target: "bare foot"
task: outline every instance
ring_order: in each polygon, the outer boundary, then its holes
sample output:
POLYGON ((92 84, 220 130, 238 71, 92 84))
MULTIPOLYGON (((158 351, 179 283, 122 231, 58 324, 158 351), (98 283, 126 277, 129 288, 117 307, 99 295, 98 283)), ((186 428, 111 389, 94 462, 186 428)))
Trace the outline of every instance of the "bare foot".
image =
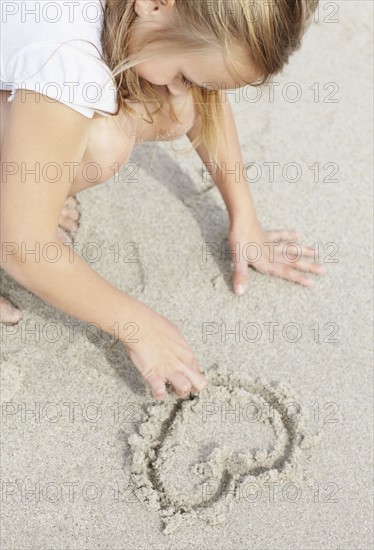
POLYGON ((76 198, 70 195, 66 200, 60 216, 59 223, 57 231, 57 235, 60 240, 65 244, 71 245, 74 237, 78 229, 79 225, 80 213, 78 209, 79 204, 76 198))
MULTIPOLYGON (((60 217, 57 232, 57 236, 64 244, 71 245, 79 226, 80 213, 78 209, 78 202, 76 198, 71 196, 66 199, 60 217)), ((9 324, 13 325, 19 322, 22 318, 22 312, 7 299, 0 295, 0 323, 9 324)))
POLYGON ((12 325, 18 323, 22 317, 22 312, 16 307, 8 300, 2 296, 0 296, 0 322, 6 324, 12 325))

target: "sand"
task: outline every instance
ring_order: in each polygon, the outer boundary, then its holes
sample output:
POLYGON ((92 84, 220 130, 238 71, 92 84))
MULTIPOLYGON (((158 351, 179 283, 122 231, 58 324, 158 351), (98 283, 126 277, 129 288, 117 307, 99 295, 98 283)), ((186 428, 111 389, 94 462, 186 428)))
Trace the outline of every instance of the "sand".
MULTIPOLYGON (((82 215, 76 248, 98 272, 178 325, 193 347, 210 384, 199 396, 183 401, 171 395, 163 404, 155 404, 120 343, 47 305, 1 272, 2 292, 25 311, 19 327, 1 327, 2 475, 2 549, 192 549, 356 549, 365 550, 373 547, 372 496, 373 437, 372 304, 372 95, 371 2, 348 1, 322 4, 319 23, 313 25, 302 47, 276 83, 273 102, 266 89, 259 101, 231 96, 245 161, 258 163, 248 171, 259 217, 265 229, 294 228, 301 232, 303 245, 319 244, 321 258, 329 272, 311 290, 249 270, 248 294, 239 298, 232 294, 230 262, 218 254, 203 259, 204 242, 215 243, 219 251, 227 236, 227 217, 219 192, 204 175, 197 155, 174 152, 169 143, 145 144, 134 150, 135 182, 124 167, 120 178, 79 194, 82 215), (130 262, 131 243, 138 244, 137 262, 130 262), (299 101, 290 101, 301 90, 299 101)), ((189 144, 184 137, 174 145, 180 149, 189 144)))
POLYGON ((147 419, 141 426, 138 434, 131 436, 129 440, 133 453, 132 473, 137 495, 154 510, 159 510, 164 520, 165 528, 164 532, 168 534, 177 531, 182 524, 190 524, 195 520, 208 524, 215 525, 224 521, 227 504, 232 508, 233 501, 256 502, 263 490, 286 479, 288 488, 295 493, 291 498, 298 499, 300 472, 297 456, 301 449, 308 449, 315 445, 320 435, 309 433, 302 428, 302 410, 289 389, 275 382, 269 385, 259 379, 251 380, 243 372, 239 375, 227 369, 212 368, 209 372, 209 385, 204 392, 187 400, 172 398, 163 404, 149 407, 147 419))

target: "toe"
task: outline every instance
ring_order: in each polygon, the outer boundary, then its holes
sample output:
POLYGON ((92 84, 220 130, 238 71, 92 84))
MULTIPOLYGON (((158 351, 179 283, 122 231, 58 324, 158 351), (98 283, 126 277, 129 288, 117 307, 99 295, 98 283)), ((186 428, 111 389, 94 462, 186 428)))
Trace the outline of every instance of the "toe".
POLYGON ((65 244, 70 246, 72 243, 72 239, 70 236, 62 227, 58 226, 57 231, 57 236, 60 241, 65 244))
POLYGON ((77 208, 78 204, 78 200, 74 197, 76 196, 68 196, 64 204, 64 207, 71 208, 77 208))
POLYGON ((80 213, 78 209, 74 208, 66 208, 66 210, 64 206, 63 213, 66 217, 71 219, 75 221, 78 221, 80 218, 80 213))
POLYGON ((78 226, 77 222, 73 219, 63 214, 60 217, 59 222, 59 226, 60 226, 66 231, 68 231, 74 234, 78 230, 78 226))
POLYGON ((78 221, 79 221, 81 215, 78 206, 79 204, 76 198, 71 196, 67 198, 63 207, 59 220, 58 225, 62 227, 64 230, 69 232, 73 235, 76 233, 79 227, 78 221))
POLYGON ((6 324, 15 324, 19 322, 22 317, 22 312, 10 302, 6 299, 0 295, 0 322, 6 324))

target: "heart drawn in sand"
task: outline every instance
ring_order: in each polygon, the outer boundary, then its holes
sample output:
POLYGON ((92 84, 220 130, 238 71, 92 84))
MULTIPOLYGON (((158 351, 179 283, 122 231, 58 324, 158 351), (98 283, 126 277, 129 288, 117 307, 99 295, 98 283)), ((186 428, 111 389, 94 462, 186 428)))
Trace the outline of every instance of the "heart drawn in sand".
POLYGON ((300 407, 292 396, 292 389, 282 384, 273 382, 269 384, 258 378, 253 379, 239 373, 214 367, 208 373, 209 385, 198 395, 184 401, 171 395, 164 403, 149 406, 146 420, 140 426, 139 433, 131 435, 128 441, 133 452, 132 475, 138 499, 145 502, 154 510, 158 510, 163 518, 166 533, 171 533, 182 523, 200 520, 212 524, 222 523, 226 508, 243 497, 246 482, 253 480, 259 483, 271 480, 295 479, 299 472, 297 456, 302 450, 314 445, 317 440, 315 435, 308 437, 303 427, 303 418, 300 407))

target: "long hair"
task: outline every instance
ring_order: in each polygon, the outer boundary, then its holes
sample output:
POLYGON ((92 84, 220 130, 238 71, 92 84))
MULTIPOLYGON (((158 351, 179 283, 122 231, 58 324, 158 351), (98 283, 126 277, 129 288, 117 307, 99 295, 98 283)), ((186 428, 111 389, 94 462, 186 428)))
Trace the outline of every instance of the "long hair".
MULTIPOLYGON (((103 56, 112 72, 117 85, 117 112, 125 110, 135 117, 141 116, 128 105, 129 100, 142 102, 147 114, 145 120, 153 124, 153 117, 162 110, 165 99, 159 95, 145 79, 139 78, 133 68, 141 62, 159 57, 168 53, 205 53, 210 50, 223 52, 232 76, 236 76, 232 52, 239 47, 245 50, 249 61, 261 76, 251 85, 260 86, 268 82, 270 78, 279 73, 288 62, 290 55, 300 47, 302 37, 311 21, 312 15, 318 4, 318 0, 175 0, 172 23, 169 27, 149 32, 144 40, 136 45, 137 54, 128 56, 131 30, 137 17, 134 8, 134 0, 107 0, 105 10, 102 36, 103 56), (151 101, 157 105, 156 109, 151 112, 146 104, 151 101)), ((191 145, 196 146, 204 141, 213 161, 216 157, 217 134, 221 131, 221 96, 218 88, 192 86, 190 90, 201 122, 201 130, 191 145)), ((170 93, 166 97, 173 120, 179 122, 171 103, 170 93)))

